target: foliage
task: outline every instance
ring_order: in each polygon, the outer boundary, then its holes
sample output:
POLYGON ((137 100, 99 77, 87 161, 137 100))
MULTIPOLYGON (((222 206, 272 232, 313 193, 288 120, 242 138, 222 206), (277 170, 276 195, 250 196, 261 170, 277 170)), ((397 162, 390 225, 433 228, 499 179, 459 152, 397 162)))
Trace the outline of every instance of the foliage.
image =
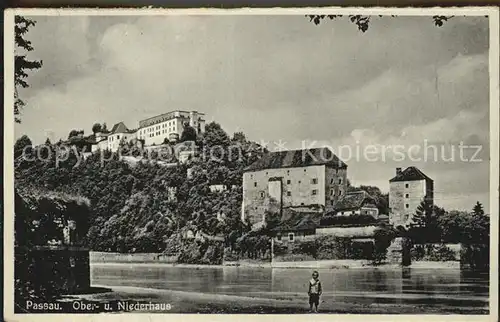
POLYGON ((30 147, 32 146, 32 142, 28 136, 27 135, 23 135, 17 140, 16 141, 14 147, 14 157, 15 159, 22 155, 24 151, 26 153, 31 153, 31 149, 26 149, 26 152, 25 149, 26 147, 30 147))
POLYGON ((92 127, 92 131, 94 134, 98 132, 101 132, 102 130, 102 125, 99 123, 95 123, 92 127))
POLYGON ((191 141, 196 141, 197 137, 197 133, 195 129, 191 126, 187 124, 183 126, 185 127, 184 128, 180 138, 180 142, 191 141))
POLYGON ((391 243, 397 235, 396 231, 391 227, 381 227, 375 230, 374 237, 375 243, 374 241, 374 246, 373 263, 377 265, 382 263, 386 258, 387 254, 387 250, 391 243))
POLYGON ((352 227, 371 225, 376 224, 378 221, 373 216, 364 214, 355 214, 353 215, 345 216, 333 215, 329 215, 321 218, 320 222, 320 226, 323 227, 333 226, 352 227))
POLYGON ((410 226, 409 233, 412 239, 416 242, 439 242, 441 234, 440 231, 440 227, 438 223, 438 218, 439 208, 435 208, 432 204, 428 199, 424 198, 416 209, 416 213, 413 217, 413 221, 410 226))
POLYGON ((316 240, 294 242, 293 245, 292 250, 292 254, 304 254, 312 256, 314 258, 318 257, 317 256, 319 245, 318 241, 315 239, 316 240))
MULTIPOLYGON (((193 160, 189 165, 180 165, 173 167, 164 167, 157 164, 139 162, 133 166, 118 160, 118 155, 109 151, 100 151, 83 160, 71 150, 68 159, 60 162, 57 168, 54 152, 44 160, 37 159, 33 161, 21 160, 15 172, 15 184, 19 187, 37 187, 42 186, 49 190, 65 192, 74 192, 86 197, 91 201, 92 206, 89 217, 90 228, 85 238, 85 244, 96 251, 139 252, 167 252, 179 254, 180 261, 190 262, 197 260, 205 262, 217 262, 216 258, 222 257, 223 251, 208 245, 201 244, 197 246, 200 256, 194 254, 181 256, 178 252, 192 251, 183 244, 193 245, 179 237, 177 232, 188 228, 213 236, 224 236, 224 246, 237 250, 245 256, 262 256, 265 249, 269 250, 269 238, 250 236, 240 239, 250 228, 241 221, 242 184, 241 180, 243 169, 259 155, 248 156, 244 153, 241 159, 224 158, 220 160, 202 159, 193 160), (234 187, 222 192, 210 192, 209 184, 220 180, 229 187, 234 187), (225 215, 223 221, 217 219, 217 213, 225 215), (187 174, 188 166, 191 170, 192 176, 188 179, 187 174)), ((211 123, 206 130, 207 144, 225 143, 221 148, 225 151, 231 148, 229 137, 217 123, 211 123)), ((246 141, 240 142, 239 149, 254 143, 246 141)))
POLYGON ((337 237, 333 236, 322 236, 316 239, 319 246, 317 252, 317 259, 352 259, 349 250, 351 242, 350 238, 337 237))
POLYGON ((452 211, 446 213, 438 219, 438 224, 441 229, 441 238, 443 242, 452 243, 475 244, 482 244, 484 245, 489 244, 490 236, 490 220, 488 215, 462 212, 456 211, 452 211))
POLYGON ((477 216, 483 216, 485 213, 483 209, 483 208, 482 204, 478 201, 477 202, 473 208, 473 214, 477 216))
POLYGON ((68 139, 70 139, 77 136, 85 134, 83 130, 78 130, 72 129, 74 130, 71 130, 68 136, 68 139))
MULTIPOLYGON (((349 21, 357 26, 360 31, 365 32, 368 30, 371 19, 375 16, 352 15, 348 15, 349 21)), ((319 25, 323 20, 327 18, 331 20, 338 18, 343 17, 343 15, 306 15, 315 25, 319 25)), ((442 16, 436 15, 432 17, 433 21, 436 26, 440 27, 447 21, 453 17, 451 16, 442 16)), ((382 18, 382 15, 377 16, 382 18)), ((392 17, 396 17, 393 14, 392 17)))
POLYGON ((419 244, 413 247, 411 253, 412 260, 441 261, 452 261, 456 260, 456 253, 444 244, 435 245, 431 244, 427 245, 419 244))
MULTIPOLYGON (((29 60, 26 54, 18 53, 16 51, 14 68, 15 72, 14 76, 15 88, 14 116, 17 123, 21 123, 19 117, 21 110, 25 106, 25 102, 19 98, 19 89, 30 87, 26 80, 28 76, 27 70, 35 70, 42 67, 42 61, 29 60)), ((21 16, 15 16, 15 45, 17 49, 20 49, 26 53, 34 50, 30 41, 26 40, 25 36, 31 27, 35 25, 35 21, 21 16)))

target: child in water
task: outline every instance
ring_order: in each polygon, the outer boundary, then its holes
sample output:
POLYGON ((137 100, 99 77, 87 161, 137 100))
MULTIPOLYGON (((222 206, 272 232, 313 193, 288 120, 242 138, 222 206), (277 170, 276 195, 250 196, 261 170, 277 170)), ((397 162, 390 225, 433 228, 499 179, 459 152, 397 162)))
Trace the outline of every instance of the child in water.
POLYGON ((308 292, 309 298, 310 312, 313 312, 317 313, 318 311, 319 302, 320 296, 322 293, 322 288, 321 283, 319 280, 319 274, 316 270, 312 274, 312 278, 309 282, 309 287, 308 292), (314 312, 313 310, 313 305, 314 307, 314 312))

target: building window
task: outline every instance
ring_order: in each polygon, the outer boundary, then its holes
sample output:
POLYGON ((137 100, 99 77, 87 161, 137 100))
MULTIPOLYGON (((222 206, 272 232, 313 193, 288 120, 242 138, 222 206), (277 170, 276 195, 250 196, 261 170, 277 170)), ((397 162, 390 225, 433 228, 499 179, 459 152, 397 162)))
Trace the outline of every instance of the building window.
POLYGON ((342 184, 342 178, 339 178, 338 183, 338 184, 342 184))
POLYGON ((290 170, 287 170, 287 175, 291 174, 290 173, 290 170))
POLYGON ((330 195, 332 195, 333 197, 334 193, 334 189, 331 189, 330 191, 330 195))
POLYGON ((268 175, 268 172, 266 172, 266 175, 268 175))
POLYGON ((289 191, 287 191, 287 196, 291 196, 291 192, 289 191))
POLYGON ((280 241, 281 241, 282 237, 281 235, 277 235, 277 240, 280 241))
POLYGON ((263 198, 265 197, 265 193, 264 192, 260 192, 260 197, 263 198))
POLYGON ((318 190, 314 189, 313 191, 312 189, 312 195, 317 195, 318 190))
POLYGON ((334 179, 332 178, 331 177, 330 184, 333 184, 334 183, 334 179))
POLYGON ((409 188, 409 184, 407 182, 405 185, 405 188, 409 188))
POLYGON ((302 203, 299 205, 303 206, 306 204, 302 203))
POLYGON ((289 241, 294 241, 294 234, 293 233, 289 233, 288 238, 289 236, 289 241))
POLYGON ((334 200, 331 200, 331 204, 333 207, 334 203, 334 200))
POLYGON ((409 208, 409 204, 405 204, 405 208, 409 209, 407 208, 409 208))
POLYGON ((343 195, 342 194, 342 190, 339 190, 339 196, 343 195))
POLYGON ((307 169, 304 169, 304 171, 305 173, 307 169))
POLYGON ((254 182, 254 187, 257 187, 257 182, 254 182))
POLYGON ((291 184, 291 180, 287 180, 287 184, 291 184))
POLYGON ((405 194, 405 198, 409 198, 409 194, 405 194))
POLYGON ((314 178, 311 180, 312 184, 317 184, 318 183, 318 179, 316 178, 314 178))
POLYGON ((302 182, 299 180, 298 183, 299 184, 302 182))

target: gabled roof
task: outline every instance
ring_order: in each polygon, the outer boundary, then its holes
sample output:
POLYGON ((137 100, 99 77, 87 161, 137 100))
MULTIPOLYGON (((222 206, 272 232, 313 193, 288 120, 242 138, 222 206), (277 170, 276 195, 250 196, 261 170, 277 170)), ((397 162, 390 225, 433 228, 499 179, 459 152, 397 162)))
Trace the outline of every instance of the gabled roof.
POLYGON ((322 213, 314 212, 301 212, 290 210, 288 218, 281 221, 276 227, 271 230, 276 231, 299 231, 310 230, 314 229, 319 226, 320 218, 321 220, 322 213))
POLYGON ((412 166, 411 166, 402 171, 393 178, 389 180, 389 182, 408 181, 429 180, 433 180, 430 178, 417 168, 412 166))
POLYGON ((362 191, 351 192, 345 195, 335 204, 334 209, 335 212, 356 209, 360 208, 367 203, 374 205, 375 201, 373 197, 365 191, 361 190, 362 191))
POLYGON ((112 134, 119 133, 129 133, 129 130, 123 122, 118 122, 120 123, 115 124, 112 129, 111 132, 112 134))
POLYGON ((317 165, 327 165, 336 168, 347 168, 347 165, 338 158, 330 149, 324 147, 322 148, 318 148, 298 150, 291 150, 275 152, 272 152, 265 154, 258 160, 246 168, 245 171, 255 171, 269 169, 299 167, 303 167, 317 165))

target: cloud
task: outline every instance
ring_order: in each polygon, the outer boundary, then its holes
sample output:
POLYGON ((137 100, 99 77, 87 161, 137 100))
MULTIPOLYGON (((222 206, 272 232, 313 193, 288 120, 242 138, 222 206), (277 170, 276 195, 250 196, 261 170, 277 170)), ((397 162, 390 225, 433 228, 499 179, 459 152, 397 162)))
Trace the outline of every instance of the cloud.
MULTIPOLYGON (((302 16, 183 16, 93 17, 37 17, 38 23, 29 34, 35 48, 31 57, 44 60, 44 67, 30 76, 31 88, 23 92, 27 105, 22 115, 22 124, 16 127, 16 135, 26 134, 40 144, 51 131, 55 138, 65 138, 72 129, 85 129, 88 134, 94 122, 107 122, 109 126, 122 120, 130 127, 137 127, 139 120, 175 109, 202 111, 230 132, 240 130, 253 140, 286 141, 289 146, 300 147, 300 140, 321 141, 336 145, 357 139, 364 144, 415 144, 425 141, 440 144, 456 144, 462 141, 472 144, 486 144, 489 138, 488 20, 480 17, 455 17, 440 28, 434 26, 430 17, 374 18, 368 32, 362 33, 344 18, 316 26, 302 16)), ((438 182, 446 182, 446 190, 485 191, 488 166, 438 163, 423 166, 438 182), (462 173, 458 181, 451 178, 458 173, 462 173)), ((394 163, 369 164, 350 164, 350 174, 354 181, 384 183, 393 175, 394 163)))

